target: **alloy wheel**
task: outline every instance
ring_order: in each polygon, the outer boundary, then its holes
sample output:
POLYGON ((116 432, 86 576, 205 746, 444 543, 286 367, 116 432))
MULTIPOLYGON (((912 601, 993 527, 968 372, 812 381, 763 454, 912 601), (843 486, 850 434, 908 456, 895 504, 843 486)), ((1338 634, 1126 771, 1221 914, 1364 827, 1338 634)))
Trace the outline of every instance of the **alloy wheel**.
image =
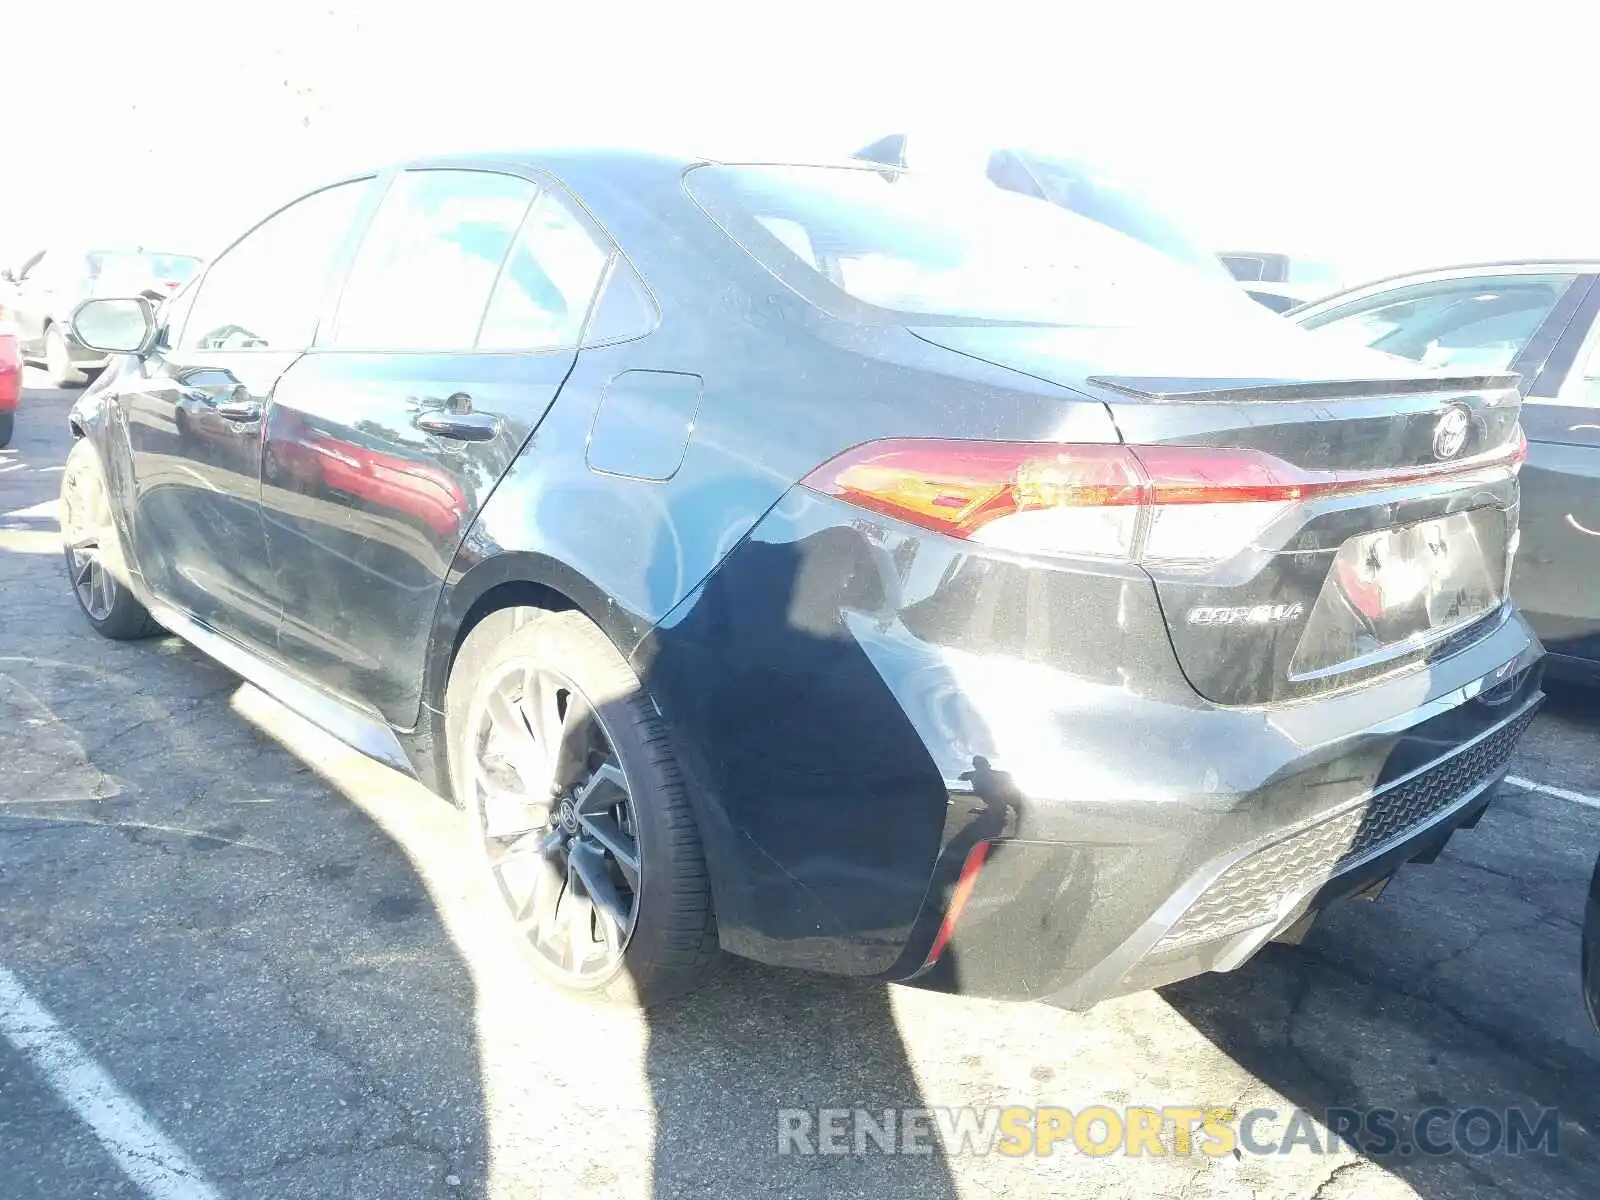
POLYGON ((87 614, 96 621, 104 621, 109 617, 116 599, 116 582, 101 560, 98 546, 94 541, 68 546, 69 567, 76 593, 87 614))
POLYGON ((587 698, 564 674, 544 664, 512 660, 480 683, 468 715, 467 775, 490 870, 517 928, 544 965, 577 985, 602 981, 615 973, 637 920, 642 867, 630 786, 603 721, 587 698))
POLYGON ((80 603, 91 619, 100 622, 108 619, 116 602, 117 581, 104 562, 100 545, 100 530, 105 507, 103 493, 96 478, 87 471, 77 471, 69 477, 63 493, 61 521, 70 577, 80 603))

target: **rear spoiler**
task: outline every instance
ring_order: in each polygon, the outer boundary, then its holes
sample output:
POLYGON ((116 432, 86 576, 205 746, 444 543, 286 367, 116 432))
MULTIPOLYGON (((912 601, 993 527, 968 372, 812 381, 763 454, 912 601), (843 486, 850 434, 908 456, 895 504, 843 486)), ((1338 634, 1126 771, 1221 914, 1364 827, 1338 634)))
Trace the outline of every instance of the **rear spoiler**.
POLYGON ((1194 401, 1235 402, 1302 401, 1349 399, 1386 395, 1409 395, 1433 392, 1481 392, 1517 389, 1520 378, 1511 374, 1477 376, 1427 376, 1381 379, 1351 379, 1307 382, 1268 378, 1218 378, 1091 376, 1086 382, 1145 400, 1181 402, 1194 401))

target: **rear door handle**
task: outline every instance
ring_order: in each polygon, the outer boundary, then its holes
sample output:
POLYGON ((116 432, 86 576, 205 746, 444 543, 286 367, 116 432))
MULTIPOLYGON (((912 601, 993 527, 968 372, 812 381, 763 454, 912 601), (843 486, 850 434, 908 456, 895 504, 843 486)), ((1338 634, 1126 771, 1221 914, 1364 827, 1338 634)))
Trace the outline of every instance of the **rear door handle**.
POLYGON ((417 427, 423 431, 436 436, 465 441, 485 441, 493 439, 498 432, 498 419, 494 414, 482 412, 465 412, 431 411, 418 415, 415 422, 417 427))

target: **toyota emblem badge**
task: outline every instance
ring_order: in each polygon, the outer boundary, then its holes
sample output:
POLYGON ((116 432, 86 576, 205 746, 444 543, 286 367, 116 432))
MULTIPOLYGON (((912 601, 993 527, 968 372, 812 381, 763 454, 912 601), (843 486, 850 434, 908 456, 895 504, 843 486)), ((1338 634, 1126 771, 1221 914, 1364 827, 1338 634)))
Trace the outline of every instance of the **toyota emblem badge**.
POLYGON ((1471 417, 1465 408, 1455 407, 1445 412, 1439 420, 1433 433, 1433 451, 1438 459, 1445 460, 1453 458, 1460 453, 1466 443, 1471 424, 1471 417))

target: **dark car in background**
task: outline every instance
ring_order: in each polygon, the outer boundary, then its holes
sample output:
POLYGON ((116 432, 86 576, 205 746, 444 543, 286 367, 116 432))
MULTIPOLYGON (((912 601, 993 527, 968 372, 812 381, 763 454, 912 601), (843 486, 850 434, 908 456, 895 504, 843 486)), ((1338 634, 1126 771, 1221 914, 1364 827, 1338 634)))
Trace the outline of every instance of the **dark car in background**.
POLYGON ((24 357, 45 366, 52 386, 65 387, 83 383, 84 373, 104 367, 105 355, 87 349, 72 336, 69 318, 79 301, 94 296, 130 296, 144 293, 156 298, 177 291, 201 264, 199 259, 189 255, 118 249, 79 249, 57 246, 38 251, 0 275, 10 288, 0 292, 0 300, 16 324, 24 357))
POLYGON ((1539 643, 1504 595, 1522 451, 1515 380, 1497 372, 1438 372, 1309 336, 1217 281, 1077 214, 991 186, 871 166, 738 165, 614 151, 439 159, 334 183, 279 210, 236 242, 156 318, 141 298, 87 301, 74 318, 84 343, 143 360, 75 405, 61 511, 70 581, 89 622, 114 639, 170 629, 333 733, 456 800, 514 935, 546 978, 572 990, 651 1002, 692 987, 722 950, 773 963, 977 994, 1075 1004, 1240 964, 1337 897, 1370 889, 1478 819, 1541 698, 1539 643), (200 402, 216 417, 205 437, 178 437, 178 414, 200 402))
POLYGON ((1522 396, 1522 423, 1530 448, 1522 479, 1521 533, 1512 586, 1515 599, 1549 650, 1551 670, 1579 679, 1600 679, 1600 320, 1600 260, 1506 262, 1454 267, 1391 277, 1333 296, 1290 313, 1291 320, 1326 337, 1380 350, 1451 372, 1518 374, 1522 396))

